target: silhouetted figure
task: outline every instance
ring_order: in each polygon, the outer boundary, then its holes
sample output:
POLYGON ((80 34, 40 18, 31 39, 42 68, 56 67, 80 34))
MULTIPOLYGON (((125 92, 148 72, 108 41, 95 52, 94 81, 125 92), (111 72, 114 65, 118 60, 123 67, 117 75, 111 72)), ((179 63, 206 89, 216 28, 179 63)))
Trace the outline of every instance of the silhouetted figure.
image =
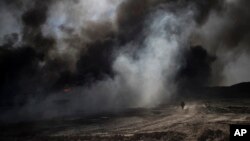
POLYGON ((183 100, 181 103, 181 107, 183 110, 185 106, 185 102, 183 100))

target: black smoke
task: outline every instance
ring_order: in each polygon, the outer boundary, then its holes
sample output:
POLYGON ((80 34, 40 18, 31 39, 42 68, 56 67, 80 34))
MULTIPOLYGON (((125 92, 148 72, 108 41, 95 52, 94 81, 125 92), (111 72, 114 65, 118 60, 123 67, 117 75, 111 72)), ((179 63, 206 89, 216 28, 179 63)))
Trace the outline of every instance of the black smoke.
POLYGON ((217 58, 211 55, 201 46, 192 46, 186 51, 185 56, 183 60, 183 64, 179 72, 179 75, 177 75, 177 82, 179 82, 180 87, 183 88, 189 88, 202 87, 209 86, 211 81, 212 70, 211 65, 216 59, 217 58))
MULTIPOLYGON (((105 81, 115 81, 121 70, 117 71, 116 64, 120 54, 133 58, 128 61, 132 67, 138 63, 141 58, 150 61, 142 57, 145 46, 145 41, 152 32, 145 27, 153 23, 154 15, 158 16, 164 14, 178 20, 180 26, 173 25, 173 29, 167 25, 163 30, 181 38, 180 34, 185 34, 190 27, 190 30, 183 41, 177 40, 181 45, 176 56, 173 60, 174 67, 178 66, 170 78, 175 80, 168 81, 180 88, 189 88, 205 86, 217 84, 225 80, 223 76, 228 73, 228 65, 236 58, 241 56, 242 52, 246 52, 249 57, 249 48, 250 26, 249 1, 245 0, 177 0, 158 0, 154 1, 150 0, 143 0, 139 1, 131 0, 123 0, 117 5, 113 16, 111 11, 104 13, 91 15, 93 17, 98 17, 100 19, 88 20, 89 17, 83 14, 78 6, 83 3, 81 0, 69 2, 64 0, 49 0, 45 1, 17 0, 9 1, 5 0, 0 3, 0 8, 4 9, 0 15, 1 21, 6 21, 6 24, 0 24, 1 29, 7 29, 7 23, 14 21, 20 26, 14 27, 7 30, 0 30, 0 51, 0 105, 14 105, 22 108, 29 100, 33 98, 37 101, 41 101, 55 93, 66 93, 71 90, 75 93, 74 88, 79 93, 79 87, 88 88, 96 87, 104 89, 101 85, 105 81), (230 52, 232 55, 224 57, 224 52, 230 52), (12 16, 8 20, 6 12, 12 16), (58 18, 55 22, 52 18, 58 18), (75 10, 68 10, 69 7, 75 10), (102 17, 109 17, 103 20, 102 17), (15 28, 19 29, 11 32, 15 28), (185 14, 189 12, 193 14, 185 14)), ((132 101, 131 98, 125 96, 133 94, 120 95, 118 99, 124 103, 114 105, 125 106, 130 105, 128 101, 132 101)), ((87 96, 92 98, 96 103, 105 101, 108 96, 96 94, 105 98, 96 99, 86 94, 87 96)), ((131 93, 129 87, 118 91, 120 93, 131 93)), ((123 68, 125 73, 133 68, 123 68)), ((117 80, 122 81, 124 76, 117 80)), ((163 84, 167 88, 169 84, 163 84)), ((163 44, 156 44, 160 46, 163 44)))

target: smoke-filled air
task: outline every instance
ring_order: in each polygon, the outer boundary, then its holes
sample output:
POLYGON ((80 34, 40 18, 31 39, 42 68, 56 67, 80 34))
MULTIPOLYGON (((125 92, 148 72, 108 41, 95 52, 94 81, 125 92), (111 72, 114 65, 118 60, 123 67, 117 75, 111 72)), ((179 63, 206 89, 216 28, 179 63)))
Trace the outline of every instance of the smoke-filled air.
POLYGON ((250 21, 249 0, 70 0, 1 0, 0 5, 0 105, 12 105, 7 110, 3 108, 0 117, 0 121, 19 121, 43 119, 65 116, 73 116, 78 115, 85 116, 107 112, 118 112, 130 108, 151 108, 170 101, 179 94, 180 89, 193 89, 197 87, 220 86, 227 86, 242 82, 250 81, 250 39, 250 21))

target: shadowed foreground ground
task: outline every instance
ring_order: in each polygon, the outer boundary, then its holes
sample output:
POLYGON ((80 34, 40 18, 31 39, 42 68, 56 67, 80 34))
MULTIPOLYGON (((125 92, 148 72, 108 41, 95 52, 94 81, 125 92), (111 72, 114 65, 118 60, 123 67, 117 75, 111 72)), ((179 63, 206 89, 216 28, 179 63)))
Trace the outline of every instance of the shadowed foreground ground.
POLYGON ((48 121, 43 121, 32 123, 21 123, 17 124, 1 125, 0 132, 0 140, 7 141, 74 141, 90 140, 91 141, 140 141, 209 141, 220 141, 229 140, 229 124, 250 124, 250 100, 234 99, 222 99, 218 100, 206 100, 195 102, 191 101, 186 104, 184 110, 182 110, 179 103, 163 105, 159 107, 151 109, 131 109, 119 114, 105 114, 87 118, 56 119, 48 121))

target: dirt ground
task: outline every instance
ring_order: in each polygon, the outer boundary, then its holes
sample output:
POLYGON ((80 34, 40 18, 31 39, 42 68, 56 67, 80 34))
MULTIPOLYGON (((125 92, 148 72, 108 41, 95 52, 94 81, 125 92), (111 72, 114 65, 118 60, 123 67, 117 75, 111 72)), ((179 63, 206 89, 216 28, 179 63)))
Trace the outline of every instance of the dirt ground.
POLYGON ((250 124, 250 100, 234 99, 222 99, 218 100, 210 100, 188 101, 183 110, 181 107, 179 101, 172 104, 166 104, 155 108, 143 109, 145 108, 129 109, 121 113, 109 114, 108 113, 86 118, 53 119, 53 120, 29 123, 25 123, 2 125, 0 127, 0 140, 7 141, 51 141, 108 141, 225 141, 229 140, 229 124, 250 124))

